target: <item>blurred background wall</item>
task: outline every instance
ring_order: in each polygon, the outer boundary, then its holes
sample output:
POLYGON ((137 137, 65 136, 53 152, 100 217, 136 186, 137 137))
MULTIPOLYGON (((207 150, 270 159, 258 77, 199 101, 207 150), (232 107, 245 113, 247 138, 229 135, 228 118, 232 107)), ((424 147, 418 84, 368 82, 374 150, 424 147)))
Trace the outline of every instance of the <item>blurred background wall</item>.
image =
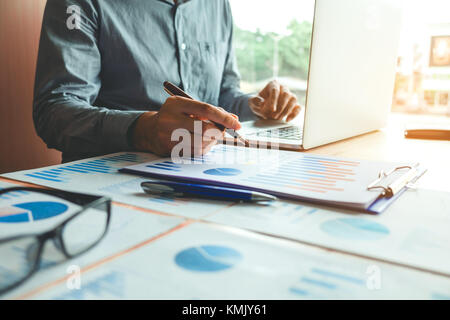
POLYGON ((46 146, 36 134, 32 119, 32 104, 35 68, 42 20, 46 0, 0 0, 0 142, 0 173, 32 168, 58 163, 62 160, 60 153, 54 150, 48 150, 46 146))

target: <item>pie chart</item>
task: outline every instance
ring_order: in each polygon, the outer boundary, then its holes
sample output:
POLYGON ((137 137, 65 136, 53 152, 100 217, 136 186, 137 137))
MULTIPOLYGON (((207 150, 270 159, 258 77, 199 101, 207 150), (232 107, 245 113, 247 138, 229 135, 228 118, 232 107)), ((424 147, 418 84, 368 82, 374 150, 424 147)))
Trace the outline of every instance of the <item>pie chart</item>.
POLYGON ((330 235, 334 237, 339 238, 350 240, 377 240, 386 237, 390 232, 388 228, 381 224, 376 222, 361 218, 340 218, 326 221, 320 225, 321 230, 330 235))
POLYGON ((221 176, 234 176, 238 175, 242 173, 242 171, 237 169, 231 168, 215 168, 213 169, 209 169, 204 171, 203 173, 208 175, 221 176))
POLYGON ((180 267, 191 271, 202 272, 215 272, 225 270, 231 268, 241 260, 242 260, 242 255, 234 249, 228 247, 209 245, 203 245, 203 246, 187 248, 179 252, 175 257, 175 263, 180 267))
POLYGON ((57 202, 45 201, 39 202, 30 202, 11 205, 7 207, 0 207, 0 223, 19 223, 35 221, 42 220, 54 217, 60 215, 68 210, 68 206, 65 204, 57 202))

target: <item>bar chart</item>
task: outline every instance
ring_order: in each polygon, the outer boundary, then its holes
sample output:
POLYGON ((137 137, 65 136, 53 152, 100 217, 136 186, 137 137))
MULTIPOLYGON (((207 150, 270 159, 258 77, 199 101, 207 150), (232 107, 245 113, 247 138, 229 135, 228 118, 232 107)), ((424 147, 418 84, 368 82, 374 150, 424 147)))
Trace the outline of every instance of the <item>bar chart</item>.
MULTIPOLYGON (((29 193, 26 191, 18 190, 20 191, 8 192, 4 194, 0 195, 0 199, 4 200, 8 200, 20 197, 29 193)), ((0 190, 2 189, 4 188, 0 188, 0 190)))
POLYGON ((289 292, 301 298, 319 298, 328 296, 331 294, 339 295, 336 291, 340 291, 342 295, 348 292, 354 292, 358 290, 365 289, 366 282, 364 278, 344 273, 317 267, 312 267, 310 270, 300 277, 299 281, 289 288, 289 292))
POLYGON ((378 177, 380 171, 389 170, 397 164, 357 160, 278 150, 272 150, 226 146, 218 146, 205 156, 177 161, 181 159, 166 158, 124 167, 121 172, 160 178, 179 179, 191 182, 246 189, 268 193, 280 197, 298 200, 308 200, 318 202, 325 202, 330 205, 366 210, 380 195, 379 191, 367 190, 367 186, 378 177))
POLYGON ((33 171, 25 174, 25 176, 41 180, 53 182, 66 183, 70 181, 72 176, 76 175, 95 174, 109 174, 116 173, 118 169, 127 164, 137 163, 144 160, 138 154, 130 153, 117 154, 119 155, 108 156, 87 161, 64 165, 53 168, 49 168, 42 170, 33 171))
POLYGON ((180 167, 182 166, 174 163, 175 162, 169 161, 162 161, 164 162, 154 163, 150 164, 152 165, 147 165, 148 168, 158 169, 160 170, 176 172, 180 172, 182 167, 180 167))
POLYGON ((355 168, 359 166, 359 162, 330 159, 306 155, 284 163, 279 166, 246 178, 243 180, 253 183, 270 184, 276 186, 319 193, 325 193, 332 191, 343 192, 345 188, 341 185, 346 182, 354 182, 356 173, 355 168))
POLYGON ((333 237, 357 241, 372 240, 376 240, 381 239, 389 235, 390 233, 389 229, 382 224, 372 221, 360 218, 339 218, 335 219, 329 220, 321 224, 320 228, 324 232, 329 235, 333 237))

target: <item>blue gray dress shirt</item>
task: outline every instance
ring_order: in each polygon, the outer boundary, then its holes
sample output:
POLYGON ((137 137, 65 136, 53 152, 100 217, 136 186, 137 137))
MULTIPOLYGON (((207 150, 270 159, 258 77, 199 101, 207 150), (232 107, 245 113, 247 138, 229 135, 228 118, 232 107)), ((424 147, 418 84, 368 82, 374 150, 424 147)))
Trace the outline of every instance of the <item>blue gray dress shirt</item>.
POLYGON ((223 108, 239 115, 241 120, 255 119, 248 106, 248 96, 239 91, 240 80, 232 47, 233 22, 228 0, 195 0, 179 2, 156 0, 48 0, 43 21, 36 75, 33 114, 34 121, 37 132, 50 148, 55 148, 63 152, 63 161, 70 161, 87 157, 133 149, 128 136, 136 119, 145 111, 158 110, 168 97, 161 85, 166 79, 182 87, 195 98, 223 108), (66 21, 73 15, 66 10, 70 5, 77 5, 81 11, 79 28, 69 28, 66 21))

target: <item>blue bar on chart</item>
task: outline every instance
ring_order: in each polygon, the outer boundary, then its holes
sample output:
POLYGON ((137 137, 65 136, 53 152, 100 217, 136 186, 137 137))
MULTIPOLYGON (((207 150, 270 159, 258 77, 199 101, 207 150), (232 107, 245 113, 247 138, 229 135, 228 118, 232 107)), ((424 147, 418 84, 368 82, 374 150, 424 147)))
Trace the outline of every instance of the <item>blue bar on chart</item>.
POLYGON ((244 179, 246 181, 254 183, 268 184, 283 187, 320 193, 326 193, 330 191, 344 192, 344 188, 336 186, 340 182, 351 182, 355 181, 354 176, 356 175, 355 168, 359 166, 359 162, 351 161, 337 160, 326 158, 305 155, 287 163, 284 163, 275 170, 269 170, 244 179))
POLYGON ((180 172, 181 170, 181 166, 172 162, 173 161, 163 161, 165 162, 158 163, 154 163, 150 165, 147 165, 147 167, 157 169, 175 172, 180 172))
POLYGON ((347 291, 353 291, 357 287, 364 287, 366 283, 364 279, 350 275, 314 267, 309 270, 309 272, 301 277, 300 277, 299 281, 289 288, 290 292, 296 295, 304 297, 324 297, 329 296, 329 291, 335 291, 339 290, 344 292, 347 291))
POLYGON ((126 153, 117 155, 105 157, 72 164, 62 165, 55 168, 48 168, 43 170, 39 170, 24 174, 27 176, 47 181, 64 183, 70 181, 71 175, 78 174, 110 174, 115 173, 123 166, 132 163, 138 163, 145 160, 141 159, 138 154, 130 153, 126 153))

